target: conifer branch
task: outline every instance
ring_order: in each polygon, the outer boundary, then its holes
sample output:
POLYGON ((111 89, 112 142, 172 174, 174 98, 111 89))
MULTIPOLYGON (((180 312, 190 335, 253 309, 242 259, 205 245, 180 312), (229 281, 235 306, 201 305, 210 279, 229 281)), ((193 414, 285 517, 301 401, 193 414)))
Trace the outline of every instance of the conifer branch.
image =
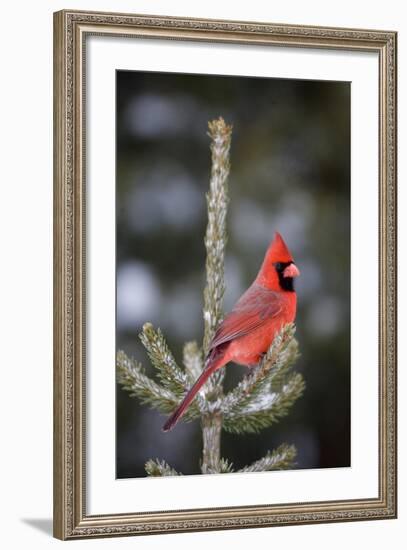
POLYGON ((145 466, 145 470, 149 476, 155 477, 172 476, 178 476, 183 474, 178 472, 170 466, 163 460, 155 459, 151 459, 146 462, 145 466))
POLYGON ((257 472, 288 469, 293 467, 297 452, 293 445, 282 444, 275 450, 271 452, 269 451, 264 457, 241 469, 237 472, 257 472))
POLYGON ((178 366, 168 346, 160 329, 154 330, 152 323, 145 323, 142 331, 139 336, 141 341, 146 349, 151 362, 155 369, 162 386, 171 391, 179 400, 183 397, 187 383, 187 375, 178 366))
POLYGON ((140 402, 167 414, 176 406, 177 400, 176 396, 170 391, 162 387, 146 375, 141 364, 133 359, 128 357, 123 351, 119 350, 117 354, 117 380, 124 390, 130 393, 130 396, 135 396, 139 398, 140 402))
POLYGON ((204 340, 203 344, 204 356, 208 353, 210 343, 223 314, 223 298, 225 290, 224 273, 224 265, 225 249, 227 241, 226 218, 228 203, 228 188, 227 183, 230 167, 229 154, 231 142, 232 126, 226 124, 222 117, 208 123, 209 133, 211 140, 212 166, 209 190, 207 194, 208 220, 205 241, 207 255, 206 262, 206 287, 204 291, 204 340))
POLYGON ((219 407, 223 414, 223 427, 226 431, 234 433, 255 433, 269 426, 288 414, 290 408, 302 394, 305 388, 305 384, 302 375, 298 373, 290 374, 290 370, 293 364, 298 357, 298 344, 294 337, 295 329, 294 324, 287 324, 276 337, 260 364, 249 374, 228 394, 220 399, 219 407))
POLYGON ((220 453, 221 442, 222 420, 222 415, 218 412, 214 413, 206 413, 202 415, 201 422, 203 442, 202 461, 201 470, 203 474, 217 472, 219 471, 221 458, 220 453))
MULTIPOLYGON (((223 299, 225 291, 224 271, 225 251, 227 241, 226 220, 228 204, 228 187, 227 182, 230 169, 230 163, 229 156, 232 132, 232 126, 226 124, 222 117, 208 123, 212 164, 210 182, 207 197, 208 222, 204 241, 206 249, 206 286, 204 290, 204 306, 203 310, 204 324, 203 353, 205 358, 208 353, 210 344, 223 315, 223 299)), ((204 414, 201 421, 203 439, 202 464, 201 469, 203 473, 219 470, 220 460, 220 450, 222 423, 221 416, 218 411, 214 413, 204 414)), ((222 384, 224 376, 224 369, 220 369, 213 374, 207 382, 208 396, 207 402, 220 397, 223 393, 222 384)))
MULTIPOLYGON (((157 383, 146 375, 144 369, 141 364, 133 359, 128 357, 123 351, 119 350, 117 354, 117 380, 124 390, 129 392, 130 396, 139 398, 140 402, 149 406, 165 414, 169 414, 178 406, 180 399, 170 390, 157 383)), ((185 420, 191 420, 199 416, 199 412, 196 406, 190 406, 185 415, 185 420)))
POLYGON ((183 363, 185 367, 186 373, 190 383, 194 383, 201 373, 203 368, 202 350, 198 346, 198 344, 194 341, 188 342, 184 345, 183 354, 183 363))
MULTIPOLYGON (((202 349, 199 348, 197 343, 195 341, 191 342, 187 342, 184 346, 183 353, 183 362, 189 386, 192 386, 195 381, 197 380, 203 369, 203 364, 202 349)), ((207 402, 205 398, 202 394, 208 386, 205 383, 194 399, 201 413, 207 411, 207 402)))
POLYGON ((221 458, 219 462, 219 469, 218 473, 231 473, 235 470, 233 468, 233 463, 229 462, 227 459, 223 458, 221 458))
POLYGON ((226 459, 225 458, 221 458, 218 462, 216 466, 206 466, 205 471, 202 467, 202 473, 211 474, 219 474, 232 473, 234 472, 233 465, 233 464, 226 459))
POLYGON ((282 418, 287 415, 290 409, 295 402, 302 394, 305 388, 305 384, 301 374, 295 372, 282 387, 280 391, 267 393, 267 386, 264 386, 264 393, 259 395, 248 404, 241 406, 237 406, 224 417, 223 428, 227 431, 233 433, 257 433, 261 430, 268 427, 277 422, 282 418))

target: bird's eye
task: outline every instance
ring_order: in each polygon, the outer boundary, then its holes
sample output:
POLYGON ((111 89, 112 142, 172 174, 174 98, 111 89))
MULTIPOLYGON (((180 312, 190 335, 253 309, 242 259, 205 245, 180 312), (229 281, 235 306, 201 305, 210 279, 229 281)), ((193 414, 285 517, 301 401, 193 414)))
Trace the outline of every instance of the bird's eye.
POLYGON ((282 267, 282 263, 278 262, 274 264, 277 271, 281 271, 283 266, 282 267))

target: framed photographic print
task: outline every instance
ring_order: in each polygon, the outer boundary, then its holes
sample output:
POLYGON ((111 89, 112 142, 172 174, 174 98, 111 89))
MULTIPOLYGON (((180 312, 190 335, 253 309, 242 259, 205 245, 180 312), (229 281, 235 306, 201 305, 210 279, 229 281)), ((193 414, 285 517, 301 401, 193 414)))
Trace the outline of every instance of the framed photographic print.
POLYGON ((396 517, 396 32, 313 27, 73 11, 65 10, 54 14, 54 532, 59 539, 255 527, 396 517))

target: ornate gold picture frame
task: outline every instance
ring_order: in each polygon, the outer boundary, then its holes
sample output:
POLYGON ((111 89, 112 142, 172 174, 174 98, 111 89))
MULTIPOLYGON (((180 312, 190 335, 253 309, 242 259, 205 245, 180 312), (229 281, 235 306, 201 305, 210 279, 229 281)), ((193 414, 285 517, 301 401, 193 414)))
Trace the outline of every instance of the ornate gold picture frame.
POLYGON ((60 539, 228 529, 328 522, 395 518, 397 513, 396 456, 396 48, 397 34, 389 31, 313 27, 121 14, 86 12, 64 10, 54 14, 54 536, 60 539), (378 288, 376 299, 379 304, 378 341, 371 344, 378 347, 378 489, 377 497, 320 501, 221 507, 206 507, 173 511, 116 512, 100 515, 89 514, 87 510, 87 468, 86 381, 87 290, 86 269, 87 233, 85 84, 87 67, 85 62, 87 39, 92 36, 106 36, 136 40, 148 38, 163 41, 239 44, 249 48, 255 46, 319 49, 353 52, 370 52, 377 55, 378 64, 379 130, 377 143, 379 160, 377 209, 379 233, 378 288))

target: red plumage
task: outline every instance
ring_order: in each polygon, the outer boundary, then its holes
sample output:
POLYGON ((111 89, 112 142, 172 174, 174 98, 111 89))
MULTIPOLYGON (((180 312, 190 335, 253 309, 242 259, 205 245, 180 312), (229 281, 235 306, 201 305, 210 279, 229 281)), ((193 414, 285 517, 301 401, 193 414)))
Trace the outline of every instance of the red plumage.
POLYGON ((267 250, 264 260, 257 276, 253 283, 239 299, 232 310, 220 324, 211 342, 204 369, 179 406, 163 426, 163 431, 168 431, 172 429, 183 414, 199 390, 213 372, 232 361, 239 364, 250 367, 255 366, 270 346, 275 336, 283 326, 295 320, 297 300, 293 285, 293 278, 299 275, 299 270, 295 265, 290 252, 279 233, 276 233, 274 239, 267 250))

